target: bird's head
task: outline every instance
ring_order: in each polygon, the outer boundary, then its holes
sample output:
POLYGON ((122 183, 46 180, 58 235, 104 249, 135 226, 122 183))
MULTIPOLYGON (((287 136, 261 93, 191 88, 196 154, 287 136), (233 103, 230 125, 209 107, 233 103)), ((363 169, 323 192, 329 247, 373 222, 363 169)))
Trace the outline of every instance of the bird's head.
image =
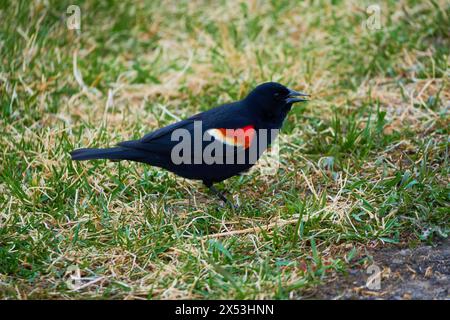
POLYGON ((290 89, 276 82, 268 82, 259 85, 248 94, 245 100, 250 107, 259 114, 268 119, 284 119, 294 103, 298 102, 309 101, 303 98, 310 95, 290 89))

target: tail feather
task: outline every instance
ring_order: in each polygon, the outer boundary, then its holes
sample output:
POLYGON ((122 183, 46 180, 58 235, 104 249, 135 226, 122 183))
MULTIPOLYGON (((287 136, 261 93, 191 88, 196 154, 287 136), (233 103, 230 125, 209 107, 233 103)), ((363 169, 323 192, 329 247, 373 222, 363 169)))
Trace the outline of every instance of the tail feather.
POLYGON ((139 150, 135 150, 121 147, 116 147, 112 148, 98 149, 89 148, 79 149, 75 150, 70 153, 72 160, 89 160, 98 159, 121 160, 128 160, 141 161, 145 159, 146 157, 145 153, 139 150))

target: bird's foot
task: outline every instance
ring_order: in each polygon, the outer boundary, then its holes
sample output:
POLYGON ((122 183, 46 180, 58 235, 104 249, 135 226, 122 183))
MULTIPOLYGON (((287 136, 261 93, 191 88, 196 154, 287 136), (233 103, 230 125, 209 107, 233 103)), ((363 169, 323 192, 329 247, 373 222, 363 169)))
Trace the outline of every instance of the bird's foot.
POLYGON ((222 193, 218 190, 211 184, 205 183, 206 186, 223 201, 225 207, 226 205, 230 206, 233 209, 235 210, 239 208, 240 207, 236 204, 235 204, 227 198, 225 197, 223 193, 222 193))
POLYGON ((221 205, 221 207, 226 208, 224 207, 229 207, 234 210, 235 210, 239 209, 239 205, 234 203, 231 201, 227 199, 227 201, 221 200, 224 202, 221 205))

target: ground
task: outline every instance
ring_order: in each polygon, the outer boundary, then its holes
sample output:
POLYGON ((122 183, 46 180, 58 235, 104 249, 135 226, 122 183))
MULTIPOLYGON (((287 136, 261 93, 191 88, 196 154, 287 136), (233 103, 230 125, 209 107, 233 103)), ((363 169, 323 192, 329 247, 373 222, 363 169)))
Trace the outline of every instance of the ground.
POLYGON ((312 290, 309 294, 309 298, 320 299, 438 299, 449 299, 450 277, 450 241, 447 239, 435 246, 423 245, 414 248, 391 246, 375 250, 367 250, 361 258, 364 262, 349 269, 345 275, 340 274, 329 278, 326 283, 312 290), (380 266, 380 284, 378 288, 371 288, 367 286, 369 277, 373 274, 367 272, 367 268, 373 264, 380 266))
POLYGON ((194 1, 79 1, 76 8, 68 1, 26 1, 0 2, 0 281, 0 299, 197 299, 412 298, 448 299, 449 169, 449 118, 450 92, 448 88, 449 36, 449 1, 385 1, 378 3, 359 1, 194 1), (217 186, 240 206, 236 209, 224 206, 199 183, 182 179, 162 170, 136 163, 103 161, 71 162, 69 152, 78 147, 114 146, 119 141, 137 138, 155 129, 217 105, 242 98, 254 85, 271 80, 311 94, 310 101, 295 108, 288 116, 279 138, 279 161, 269 161, 271 171, 261 162, 251 173, 230 179, 217 186), (380 291, 364 287, 371 258, 382 270, 380 291))

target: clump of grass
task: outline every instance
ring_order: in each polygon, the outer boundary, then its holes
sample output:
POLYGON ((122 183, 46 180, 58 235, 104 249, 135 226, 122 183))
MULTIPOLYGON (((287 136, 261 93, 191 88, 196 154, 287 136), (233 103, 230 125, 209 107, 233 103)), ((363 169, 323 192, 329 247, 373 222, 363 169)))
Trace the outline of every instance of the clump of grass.
POLYGON ((198 1, 107 3, 92 1, 81 3, 81 31, 68 30, 65 24, 67 1, 3 3, 0 12, 0 133, 0 297, 5 298, 302 298, 306 288, 313 288, 331 273, 345 272, 350 256, 367 243, 432 242, 449 234, 448 109, 449 6, 444 2, 388 1, 381 7, 382 29, 370 31, 362 27, 366 6, 347 1, 300 3, 286 1, 209 3, 198 1), (255 84, 272 79, 314 94, 311 102, 291 113, 280 136, 281 164, 276 176, 264 176, 257 173, 231 179, 223 184, 241 205, 239 210, 224 208, 196 182, 183 180, 161 170, 132 163, 70 162, 69 151, 79 146, 109 146, 121 140, 135 138, 154 129, 224 102, 241 98, 255 84))

